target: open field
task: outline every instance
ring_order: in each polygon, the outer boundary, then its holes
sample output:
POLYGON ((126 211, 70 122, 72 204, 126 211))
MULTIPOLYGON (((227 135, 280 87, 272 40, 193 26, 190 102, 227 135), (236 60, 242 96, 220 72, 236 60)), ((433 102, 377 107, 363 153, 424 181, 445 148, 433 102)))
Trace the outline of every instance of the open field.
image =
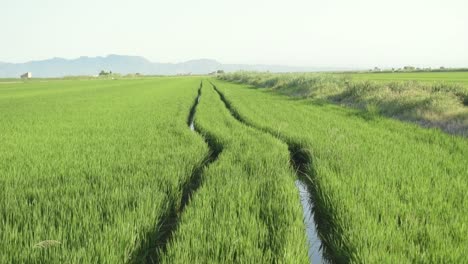
MULTIPOLYGON (((203 77, 163 77, 119 80, 57 80, 0 84, 0 263, 307 263, 311 261, 310 235, 306 233, 305 212, 296 186, 298 181, 305 183, 323 249, 323 258, 335 263, 459 263, 466 260, 468 209, 468 139, 383 117, 371 111, 348 108, 317 99, 289 97, 291 91, 301 91, 291 86, 271 86, 265 89, 203 77)), ((260 84, 271 79, 250 75, 260 84)), ((337 80, 318 75, 329 85, 337 80)), ((323 91, 317 88, 314 92, 319 98, 323 91)))
POLYGON ((14 83, 18 83, 23 82, 19 79, 15 78, 0 78, 0 85, 2 85, 14 83))

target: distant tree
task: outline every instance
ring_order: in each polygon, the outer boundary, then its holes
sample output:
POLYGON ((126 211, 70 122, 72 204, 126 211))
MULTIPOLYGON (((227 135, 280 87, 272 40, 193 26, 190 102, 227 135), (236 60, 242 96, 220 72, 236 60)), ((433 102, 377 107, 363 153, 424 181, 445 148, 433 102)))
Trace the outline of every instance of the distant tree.
POLYGON ((406 71, 414 71, 415 69, 415 67, 413 66, 404 66, 403 70, 404 69, 406 71))
POLYGON ((225 73, 224 70, 217 70, 216 73, 219 74, 224 74, 225 73))
POLYGON ((114 74, 112 72, 112 71, 107 72, 103 70, 101 70, 99 74, 99 76, 106 76, 114 74))

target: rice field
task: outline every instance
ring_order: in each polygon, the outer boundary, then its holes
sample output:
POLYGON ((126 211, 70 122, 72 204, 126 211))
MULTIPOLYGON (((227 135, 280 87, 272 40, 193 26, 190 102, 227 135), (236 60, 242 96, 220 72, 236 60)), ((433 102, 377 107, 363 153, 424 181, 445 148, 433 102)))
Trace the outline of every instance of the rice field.
POLYGON ((305 184, 322 247, 323 261, 334 263, 461 263, 466 261, 468 209, 468 139, 377 115, 320 101, 292 98, 272 91, 200 76, 196 77, 168 77, 110 80, 83 80, 79 79, 18 82, 3 82, 0 90, 0 263, 318 263, 311 256, 311 248, 303 204, 297 186, 298 181, 305 184))
POLYGON ((203 161, 209 150, 202 138, 187 129, 186 120, 200 79, 153 79, 138 81, 65 81, 33 82, 0 86, 0 121, 1 125, 0 148, 0 263, 115 263, 138 262, 157 249, 158 236, 166 228, 162 224, 168 216, 180 206, 183 187, 189 180, 192 173, 203 161))
POLYGON ((468 246, 466 223, 468 219, 466 190, 468 186, 468 142, 465 138, 448 135, 439 131, 424 129, 417 126, 377 116, 370 116, 365 112, 322 103, 312 103, 307 100, 292 100, 268 91, 216 80, 216 86, 230 102, 235 111, 250 125, 277 137, 292 145, 297 145, 310 155, 311 161, 308 171, 310 176, 309 186, 315 203, 316 221, 326 251, 334 263, 462 263, 466 261, 465 250, 468 246))

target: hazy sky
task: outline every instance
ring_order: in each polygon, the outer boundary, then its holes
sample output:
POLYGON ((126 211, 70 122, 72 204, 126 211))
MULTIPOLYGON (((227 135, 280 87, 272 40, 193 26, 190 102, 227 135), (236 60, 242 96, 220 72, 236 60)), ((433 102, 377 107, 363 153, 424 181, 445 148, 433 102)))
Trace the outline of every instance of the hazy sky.
POLYGON ((0 5, 1 36, 0 41, 0 61, 19 62, 55 57, 74 58, 81 56, 101 56, 109 54, 140 55, 156 62, 176 62, 200 58, 211 58, 226 63, 257 63, 308 66, 348 66, 357 67, 414 65, 419 66, 468 66, 468 0, 285 0, 281 1, 245 0, 228 1, 218 0, 173 0, 169 1, 151 0, 73 0, 1 0, 0 5))

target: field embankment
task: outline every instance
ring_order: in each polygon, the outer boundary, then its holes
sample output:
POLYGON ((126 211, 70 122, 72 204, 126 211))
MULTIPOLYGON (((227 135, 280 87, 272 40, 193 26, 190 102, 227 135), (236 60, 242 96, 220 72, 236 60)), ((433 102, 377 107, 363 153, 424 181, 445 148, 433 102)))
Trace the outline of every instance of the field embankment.
POLYGON ((257 87, 268 88, 278 93, 300 98, 307 98, 316 102, 325 101, 367 110, 369 116, 383 115, 406 121, 414 122, 425 127, 435 127, 449 133, 468 136, 468 73, 429 73, 435 78, 423 73, 408 75, 402 73, 398 75, 386 74, 355 74, 351 76, 340 74, 317 74, 313 73, 299 74, 279 74, 240 72, 236 73, 220 75, 221 79, 233 82, 247 84, 257 87), (416 76, 422 74, 416 81, 411 76, 416 76), (366 75, 377 79, 366 79, 366 75))
POLYGON ((350 76, 355 80, 367 80, 384 82, 407 81, 413 81, 424 82, 429 84, 440 83, 451 83, 464 85, 468 85, 468 71, 459 71, 457 72, 384 72, 362 73, 355 73, 350 76))
POLYGON ((468 187, 468 142, 465 138, 451 136, 436 130, 429 130, 395 120, 382 118, 367 118, 361 111, 328 104, 312 104, 307 100, 291 100, 287 97, 273 94, 267 91, 221 81, 215 81, 216 86, 246 123, 280 137, 287 142, 295 142, 311 154, 312 159, 308 174, 313 175, 309 184, 314 192, 319 227, 325 227, 327 231, 318 233, 336 262, 349 261, 355 263, 459 263, 464 261, 468 240, 465 235, 468 221, 466 191, 468 187))

